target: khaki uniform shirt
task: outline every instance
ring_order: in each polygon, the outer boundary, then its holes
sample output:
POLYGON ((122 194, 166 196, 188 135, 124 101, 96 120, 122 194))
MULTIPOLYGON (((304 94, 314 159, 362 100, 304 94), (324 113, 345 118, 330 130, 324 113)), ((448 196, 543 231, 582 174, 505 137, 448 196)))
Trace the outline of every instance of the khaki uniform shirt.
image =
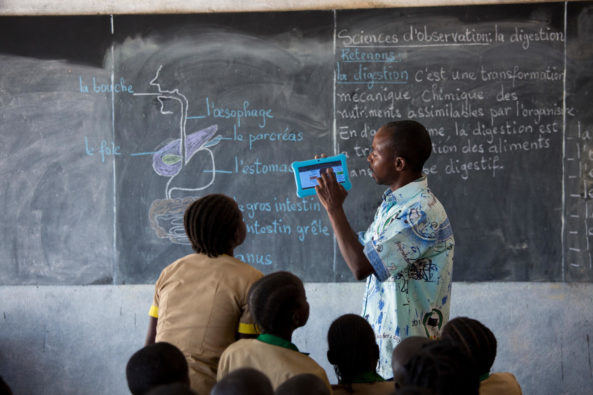
POLYGON ((395 386, 393 381, 383 381, 385 382, 363 383, 352 383, 352 392, 349 391, 347 385, 332 385, 333 391, 333 395, 389 395, 393 394, 395 390, 395 386))
POLYGON ((227 346, 236 340, 236 333, 256 334, 255 326, 249 314, 247 296, 250 286, 261 277, 262 273, 245 263, 228 255, 211 258, 204 254, 191 254, 176 261, 163 270, 155 286, 155 292, 150 315, 159 319, 157 323, 156 342, 168 342, 178 347, 187 358, 190 370, 191 388, 201 394, 209 394, 216 381, 216 371, 220 355, 227 346))
POLYGON ((328 380, 325 370, 310 357, 302 353, 282 347, 265 343, 255 339, 242 339, 232 344, 225 350, 221 356, 218 368, 217 380, 220 380, 234 370, 245 367, 250 367, 259 370, 265 374, 270 380, 274 389, 283 383, 288 379, 294 376, 305 373, 311 373, 316 375, 322 379, 331 391, 331 387, 328 380))
POLYGON ((499 372, 497 373, 493 373, 486 379, 480 382, 479 393, 481 395, 521 395, 522 391, 518 382, 513 374, 506 372, 499 372))

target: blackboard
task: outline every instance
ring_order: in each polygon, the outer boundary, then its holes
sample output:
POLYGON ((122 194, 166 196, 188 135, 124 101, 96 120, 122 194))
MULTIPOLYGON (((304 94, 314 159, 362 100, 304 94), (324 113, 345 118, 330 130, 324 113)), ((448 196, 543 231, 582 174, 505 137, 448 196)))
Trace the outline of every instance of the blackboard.
POLYGON ((224 193, 238 200, 248 228, 248 239, 235 253, 262 271, 290 270, 309 282, 354 281, 338 252, 327 216, 315 197, 297 199, 290 163, 322 152, 347 154, 353 185, 346 204, 354 230, 364 230, 371 221, 384 188, 369 178, 366 155, 376 129, 386 121, 411 118, 424 123, 432 135, 434 152, 426 166, 430 185, 448 211, 457 242, 454 273, 455 281, 593 281, 591 199, 593 195, 593 112, 590 108, 593 71, 593 5, 574 3, 301 12, 279 12, 200 15, 134 15, 55 17, 2 17, 0 25, 0 110, 2 222, 0 274, 1 284, 102 284, 152 283, 167 264, 191 251, 182 231, 181 215, 188 202, 207 193, 224 193))

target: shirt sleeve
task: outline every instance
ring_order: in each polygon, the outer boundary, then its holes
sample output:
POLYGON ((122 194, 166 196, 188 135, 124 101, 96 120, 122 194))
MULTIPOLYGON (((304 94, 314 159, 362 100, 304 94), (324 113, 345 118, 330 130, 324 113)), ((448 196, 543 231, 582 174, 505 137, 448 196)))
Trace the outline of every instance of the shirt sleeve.
MULTIPOLYGON (((242 312, 237 330, 238 333, 246 335, 256 335, 260 333, 257 327, 253 318, 250 313, 248 305, 248 291, 246 291, 244 299, 241 308, 242 312)), ((258 272, 257 277, 256 275, 251 284, 256 281, 264 275, 258 272)))
POLYGON ((153 304, 152 304, 149 310, 149 316, 153 317, 154 318, 158 318, 158 307, 153 304))
POLYGON ((155 289, 153 297, 153 301, 148 314, 151 317, 157 318, 158 320, 159 305, 160 295, 159 293, 161 286, 160 287, 162 276, 163 278, 163 273, 161 273, 155 285, 155 289))

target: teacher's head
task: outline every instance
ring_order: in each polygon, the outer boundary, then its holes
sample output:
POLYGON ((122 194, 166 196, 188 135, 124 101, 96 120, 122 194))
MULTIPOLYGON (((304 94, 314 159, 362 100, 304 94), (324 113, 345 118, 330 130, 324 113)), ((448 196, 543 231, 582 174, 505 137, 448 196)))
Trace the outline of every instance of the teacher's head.
POLYGON ((184 216, 184 227, 193 249, 198 253, 202 253, 214 258, 224 254, 233 255, 234 248, 242 244, 246 236, 246 230, 241 211, 235 201, 230 197, 220 194, 209 194, 195 201, 186 209, 184 216))
POLYGON ((373 177, 378 184, 390 186, 394 190, 422 176, 422 169, 432 150, 432 143, 428 132, 424 126, 414 120, 405 120, 386 123, 380 128, 373 139, 372 150, 367 158, 373 177))

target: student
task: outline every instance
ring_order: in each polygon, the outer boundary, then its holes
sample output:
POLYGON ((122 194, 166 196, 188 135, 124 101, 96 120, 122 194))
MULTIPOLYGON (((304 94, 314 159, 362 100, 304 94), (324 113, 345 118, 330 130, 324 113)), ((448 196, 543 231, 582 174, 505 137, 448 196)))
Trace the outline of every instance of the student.
POLYGON ((415 386, 403 386, 405 387, 398 388, 394 394, 395 395, 436 395, 433 391, 428 389, 415 386))
POLYGON ((12 395, 13 393, 11 389, 1 376, 0 377, 0 395, 12 395))
POLYGON ((446 324, 442 331, 442 338, 451 340, 456 342, 468 353, 475 363, 477 367, 480 381, 480 395, 494 395, 498 394, 521 395, 522 391, 518 382, 512 373, 504 372, 490 373, 490 371, 495 359, 497 350, 497 343, 496 338, 490 329, 477 320, 465 317, 457 317, 446 324))
POLYGON ((155 387, 146 393, 146 395, 197 395, 196 392, 191 390, 188 384, 182 383, 177 382, 177 383, 162 385, 155 387))
POLYGON ((275 395, 329 395, 331 394, 324 381, 316 375, 308 373, 305 373, 294 376, 287 380, 278 387, 275 392, 275 395))
POLYGON ((185 231, 195 252, 176 261, 163 270, 156 284, 147 339, 147 345, 155 341, 167 341, 177 346, 186 356, 190 370, 191 387, 199 394, 208 394, 216 381, 216 371, 220 355, 225 348, 240 336, 257 334, 248 309, 248 290, 263 274, 245 263, 233 257, 233 250, 245 241, 246 229, 239 207, 234 200, 224 195, 214 194, 202 197, 191 204, 187 209, 184 216, 185 231))
POLYGON ((451 301, 451 280, 454 250, 454 239, 452 229, 444 208, 428 186, 427 176, 423 174, 423 165, 431 154, 432 146, 429 134, 425 127, 416 121, 403 120, 384 124, 374 136, 370 153, 367 159, 373 177, 377 184, 387 186, 373 221, 365 232, 355 233, 348 220, 343 206, 348 193, 336 180, 336 175, 330 170, 321 174, 316 189, 319 200, 327 212, 341 253, 347 265, 357 280, 367 279, 362 315, 373 327, 380 350, 378 373, 390 379, 392 351, 399 342, 409 336, 422 336, 436 338, 441 328, 448 320, 451 301))
POLYGON ((274 391, 271 383, 267 376, 260 371, 252 368, 242 368, 233 371, 220 380, 213 388, 210 395, 274 395, 274 391))
POLYGON ((400 342, 393 351, 392 364, 394 383, 396 389, 400 388, 402 380, 405 376, 405 366, 411 358, 420 353, 423 346, 431 341, 427 338, 419 336, 413 336, 405 339, 400 342))
POLYGON ((304 373, 311 373, 317 375, 325 382, 327 387, 331 388, 325 372, 314 360, 299 351, 297 347, 291 342, 293 330, 305 325, 309 316, 309 305, 306 299, 305 291, 302 281, 296 276, 288 272, 283 271, 269 274, 254 283, 249 293, 249 308, 261 334, 257 339, 244 339, 231 344, 223 353, 220 359, 217 376, 219 380, 234 370, 244 367, 253 367, 263 372, 270 380, 275 389, 281 384, 293 376, 304 373))
POLYGON ((126 367, 126 376, 129 389, 133 395, 143 395, 153 388, 161 385, 179 382, 189 388, 189 384, 188 365, 184 355, 178 348, 171 344, 164 342, 159 342, 144 347, 133 354, 129 360, 126 367))
POLYGON ((375 371, 379 357, 379 351, 373 330, 369 323, 359 315, 347 314, 341 316, 332 323, 328 332, 328 349, 327 356, 330 363, 334 366, 339 384, 332 385, 333 393, 341 395, 351 394, 390 395, 394 389, 393 382, 388 382, 375 371))
POLYGON ((401 382, 401 390, 396 390, 397 395, 409 387, 419 387, 429 390, 435 395, 479 395, 479 382, 476 370, 469 356, 455 343, 448 340, 435 340, 426 344, 417 355, 413 356, 405 366, 405 374, 401 382))

